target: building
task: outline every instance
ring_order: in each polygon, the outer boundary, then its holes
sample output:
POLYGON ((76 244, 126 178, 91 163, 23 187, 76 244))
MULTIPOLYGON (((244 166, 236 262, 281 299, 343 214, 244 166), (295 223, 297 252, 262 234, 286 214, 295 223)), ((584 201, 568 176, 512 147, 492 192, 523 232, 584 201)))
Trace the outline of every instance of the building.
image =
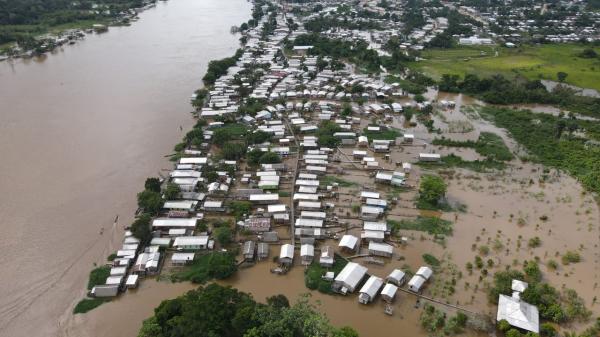
POLYGON ((399 288, 395 285, 391 283, 387 283, 381 292, 381 295, 384 300, 389 303, 393 302, 396 293, 398 289, 399 288))
POLYGON ((432 153, 420 153, 419 156, 419 161, 424 162, 438 162, 441 160, 441 156, 440 154, 432 153))
POLYGON ((119 291, 119 285, 97 285, 92 288, 91 292, 91 296, 100 298, 103 297, 116 297, 119 291))
POLYGON ((370 255, 380 256, 385 257, 391 257, 393 254, 393 246, 392 246, 388 244, 372 241, 369 242, 368 250, 370 255))
POLYGON ((208 245, 209 237, 207 236, 181 236, 176 238, 172 246, 179 250, 194 250, 207 249, 208 245))
POLYGON ((326 267, 332 267, 335 261, 335 256, 333 248, 330 246, 325 246, 321 248, 321 254, 319 262, 321 266, 326 267))
POLYGON ((285 244, 281 246, 279 258, 279 263, 290 266, 293 262, 294 252, 294 246, 290 244, 285 244))
POLYGON ((270 218, 262 217, 253 217, 244 221, 244 228, 254 233, 259 233, 266 232, 270 230, 271 223, 271 219, 270 218))
POLYGON ((245 261, 252 261, 254 260, 255 252, 255 242, 253 241, 246 241, 243 246, 243 250, 242 253, 245 261))
POLYGON ((386 281, 393 284, 397 286, 401 286, 404 284, 406 277, 406 273, 399 269, 395 269, 387 276, 386 281))
POLYGON ((261 260, 268 258, 269 254, 269 245, 268 243, 261 242, 259 243, 258 244, 257 253, 257 257, 260 261, 261 260))
POLYGON ((376 276, 371 276, 365 283, 359 292, 359 298, 358 296, 359 303, 366 304, 370 303, 375 297, 383 284, 383 279, 376 276))
POLYGON ((359 263, 349 262, 336 277, 331 288, 335 291, 345 294, 349 292, 352 293, 366 274, 368 270, 367 268, 358 264, 359 263))
POLYGON ((153 220, 152 225, 153 229, 164 230, 168 230, 174 228, 183 228, 194 229, 196 226, 197 219, 193 218, 179 219, 181 218, 158 218, 153 220))
POLYGON ((359 239, 356 237, 352 235, 344 235, 340 241, 338 247, 350 253, 354 253, 356 250, 358 246, 359 239))
POLYGON ((301 260, 303 265, 307 265, 311 264, 314 258, 314 246, 311 244, 302 244, 301 247, 301 260))
POLYGON ((517 298, 501 294, 499 296, 498 304, 497 321, 506 320, 511 326, 536 333, 539 333, 539 312, 537 307, 531 304, 525 302, 517 298))
POLYGON ((195 257, 195 253, 183 253, 179 252, 177 253, 173 253, 172 257, 171 258, 171 262, 173 265, 180 266, 186 265, 192 262, 194 262, 193 261, 195 257))
POLYGON ((432 276, 433 272, 429 267, 423 266, 421 267, 420 267, 416 274, 412 277, 408 284, 408 289, 416 293, 420 292, 422 287, 428 279, 432 276))

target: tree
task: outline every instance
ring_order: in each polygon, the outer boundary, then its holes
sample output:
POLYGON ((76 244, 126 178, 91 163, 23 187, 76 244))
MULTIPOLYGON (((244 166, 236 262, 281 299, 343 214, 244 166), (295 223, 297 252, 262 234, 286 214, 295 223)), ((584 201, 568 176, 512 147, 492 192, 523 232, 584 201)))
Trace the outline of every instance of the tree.
POLYGON ((359 337, 359 335, 353 328, 346 326, 343 327, 335 330, 334 330, 332 334, 332 337, 359 337))
POLYGON ((246 215, 250 214, 252 207, 250 202, 246 201, 233 201, 229 206, 231 213, 238 219, 242 217, 245 213, 246 215))
POLYGON ((230 227, 226 225, 222 226, 215 229, 214 233, 216 240, 221 244, 219 245, 224 246, 230 243, 232 239, 232 232, 230 227))
POLYGON ((557 332, 553 325, 547 322, 540 324, 540 336, 545 337, 555 337, 557 334, 557 332))
POLYGON ((560 83, 563 83, 566 79, 568 75, 567 73, 563 72, 558 72, 557 74, 557 78, 560 83))
POLYGON ((419 202, 421 206, 428 207, 436 207, 439 205, 439 201, 446 195, 447 186, 441 177, 429 175, 425 175, 422 179, 420 184, 419 193, 419 202))
POLYGON ((181 191, 179 185, 172 183, 168 183, 165 190, 164 195, 166 200, 173 200, 178 198, 179 194, 181 191))
POLYGON ((141 216, 134 221, 130 227, 130 229, 134 237, 138 238, 143 245, 147 243, 152 239, 152 234, 150 225, 151 219, 150 215, 146 214, 142 214, 141 216))
POLYGON ((259 160, 260 165, 261 164, 270 164, 279 163, 281 162, 281 158, 277 153, 268 151, 263 154, 262 154, 259 160))
POLYGON ((146 190, 141 192, 137 194, 138 206, 144 209, 144 211, 148 213, 155 214, 159 212, 163 204, 163 200, 160 193, 148 190, 146 190))
POLYGON ((521 337, 521 333, 516 329, 512 328, 505 333, 505 337, 521 337))
POLYGON ((241 144, 231 142, 227 142, 223 144, 221 151, 222 156, 227 160, 237 160, 243 157, 246 151, 246 147, 241 144))
POLYGON ((254 149, 253 149, 247 153, 246 158, 249 165, 255 166, 259 164, 260 159, 263 154, 263 153, 260 149, 256 148, 254 149))
POLYGON ((161 190, 161 183, 159 179, 160 178, 150 177, 152 178, 147 178, 145 182, 145 189, 151 191, 156 192, 160 192, 161 190))

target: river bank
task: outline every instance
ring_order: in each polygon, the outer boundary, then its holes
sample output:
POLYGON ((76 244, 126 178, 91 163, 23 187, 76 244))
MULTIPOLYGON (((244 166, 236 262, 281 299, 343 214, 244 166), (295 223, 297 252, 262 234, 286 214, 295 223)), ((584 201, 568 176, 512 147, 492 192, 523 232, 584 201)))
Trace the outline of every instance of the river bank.
POLYGON ((83 295, 88 273, 95 263, 100 263, 117 247, 122 228, 130 223, 135 207, 135 195, 143 185, 144 179, 169 166, 165 157, 192 122, 188 96, 201 85, 200 74, 205 73, 208 61, 232 54, 238 44, 238 37, 230 34, 230 27, 248 19, 250 5, 243 1, 205 2, 178 0, 158 5, 140 15, 141 20, 131 27, 116 27, 107 35, 94 35, 73 47, 55 49, 53 56, 0 63, 0 104, 7 108, 0 121, 0 151, 2 155, 0 187, 5 192, 0 198, 0 211, 4 232, 0 242, 3 253, 0 264, 6 270, 14 270, 9 278, 3 278, 0 293, 0 336, 62 336, 74 305, 83 295), (119 222, 113 227, 114 217, 119 214, 119 222))

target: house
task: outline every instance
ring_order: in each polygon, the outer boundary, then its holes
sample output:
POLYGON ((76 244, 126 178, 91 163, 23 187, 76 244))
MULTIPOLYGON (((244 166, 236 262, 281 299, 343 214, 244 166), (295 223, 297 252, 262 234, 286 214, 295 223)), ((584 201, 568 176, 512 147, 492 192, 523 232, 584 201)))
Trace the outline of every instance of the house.
POLYGON ((406 276, 405 272, 399 269, 395 269, 387 276, 386 281, 390 283, 394 284, 398 286, 402 286, 404 284, 406 276))
POLYGON ((255 250, 255 242, 253 241, 246 241, 243 246, 243 248, 242 253, 245 261, 252 261, 254 260, 255 250))
POLYGON ((391 283, 387 283, 381 292, 381 295, 384 300, 389 303, 393 302, 396 293, 398 289, 399 288, 395 285, 391 283))
POLYGON ((501 294, 500 293, 498 302, 497 321, 505 320, 512 326, 521 329, 536 333, 539 333, 539 312, 536 306, 523 301, 517 298, 501 294))
POLYGON ((207 236, 179 236, 181 237, 176 237, 174 242, 173 247, 179 250, 194 250, 207 249, 208 245, 209 237, 207 236))
POLYGON ((125 285, 128 289, 136 288, 138 286, 139 280, 139 275, 133 274, 132 274, 128 276, 126 280, 125 285))
POLYGON ((321 254, 319 262, 321 266, 326 267, 332 267, 334 263, 334 251, 332 247, 330 246, 325 246, 321 248, 321 254))
POLYGON ((271 231, 269 232, 264 232, 260 234, 258 238, 263 241, 266 242, 276 242, 279 240, 278 235, 279 234, 275 231, 271 231))
POLYGON ((311 244, 302 244, 301 247, 301 260, 303 265, 307 265, 311 264, 314 258, 314 246, 311 244))
POLYGON ((420 153, 419 156, 419 161, 424 162, 438 162, 441 160, 441 156, 440 154, 432 153, 420 153))
POLYGON ((391 257, 393 254, 393 246, 389 245, 390 244, 381 243, 373 241, 370 241, 369 244, 368 248, 369 254, 377 256, 387 257, 391 257))
POLYGON ((352 293, 366 274, 368 270, 366 267, 362 266, 357 263, 353 262, 349 262, 336 277, 332 285, 332 290, 345 294, 349 292, 352 293))
POLYGON ((260 242, 259 244, 258 242, 257 254, 257 258, 260 260, 266 259, 269 255, 269 244, 264 242, 260 242))
POLYGON ((184 253, 178 252, 173 254, 171 258, 171 263, 176 266, 182 266, 190 263, 193 262, 193 261, 195 257, 195 253, 184 253))
POLYGON ((361 205, 361 218, 364 220, 376 220, 382 216, 385 211, 385 210, 380 207, 376 207, 363 205, 362 207, 361 205))
POLYGON ((246 219, 243 223, 244 228, 254 233, 259 233, 266 232, 270 230, 271 223, 271 219, 270 218, 262 217, 251 217, 253 218, 246 219))
POLYGON ((359 240, 358 238, 352 235, 347 234, 342 237, 338 245, 341 249, 346 251, 350 253, 354 253, 356 250, 358 246, 359 240))
POLYGON ((294 246, 290 244, 285 244, 281 246, 279 258, 279 263, 283 264, 284 265, 292 265, 293 261, 294 253, 294 246))
POLYGON ((255 204, 266 204, 264 205, 273 204, 277 204, 279 201, 279 195, 277 194, 252 194, 250 195, 249 196, 249 201, 255 204))
POLYGON ((91 292, 91 296, 99 298, 104 297, 116 297, 119 291, 119 285, 97 285, 92 288, 91 292))
POLYGON ((408 284, 408 289, 416 293, 420 292, 422 287, 425 283, 431 276, 433 272, 429 267, 423 266, 421 267, 420 267, 416 274, 412 277, 408 284))
MULTIPOLYGON (((323 227, 323 220, 321 219, 300 218, 299 218, 297 220, 296 218, 295 226, 300 227, 308 227, 319 228, 323 227)), ((305 212, 307 211, 302 211, 305 212)))
POLYGON ((168 230, 174 228, 186 228, 193 229, 196 227, 196 223, 197 219, 193 218, 179 219, 181 218, 158 218, 153 220, 152 225, 153 229, 168 230))
POLYGON ((359 303, 366 304, 370 303, 375 297, 383 284, 383 279, 376 276, 371 276, 365 283, 359 292, 359 298, 358 296, 359 303))
POLYGON ((385 236, 385 232, 379 231, 362 231, 361 234, 361 239, 369 242, 372 241, 377 242, 381 242, 384 240, 385 236))

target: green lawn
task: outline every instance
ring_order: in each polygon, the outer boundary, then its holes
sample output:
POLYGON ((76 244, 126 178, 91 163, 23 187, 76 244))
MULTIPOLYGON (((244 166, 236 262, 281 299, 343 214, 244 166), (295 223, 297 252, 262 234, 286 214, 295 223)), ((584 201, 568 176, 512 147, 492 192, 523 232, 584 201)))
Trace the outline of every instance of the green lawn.
MULTIPOLYGON (((431 76, 438 79, 444 74, 457 74, 462 76, 467 73, 477 74, 484 77, 500 73, 506 76, 512 77, 520 75, 530 79, 547 79, 556 80, 557 72, 564 72, 568 74, 566 82, 580 87, 589 88, 600 90, 600 59, 584 59, 576 56, 587 46, 580 44, 549 44, 538 46, 524 46, 517 48, 511 48, 487 46, 465 46, 447 50, 441 49, 424 50, 421 57, 427 60, 412 63, 411 66, 422 71, 431 76)), ((600 53, 600 48, 595 47, 596 52, 600 53)))

